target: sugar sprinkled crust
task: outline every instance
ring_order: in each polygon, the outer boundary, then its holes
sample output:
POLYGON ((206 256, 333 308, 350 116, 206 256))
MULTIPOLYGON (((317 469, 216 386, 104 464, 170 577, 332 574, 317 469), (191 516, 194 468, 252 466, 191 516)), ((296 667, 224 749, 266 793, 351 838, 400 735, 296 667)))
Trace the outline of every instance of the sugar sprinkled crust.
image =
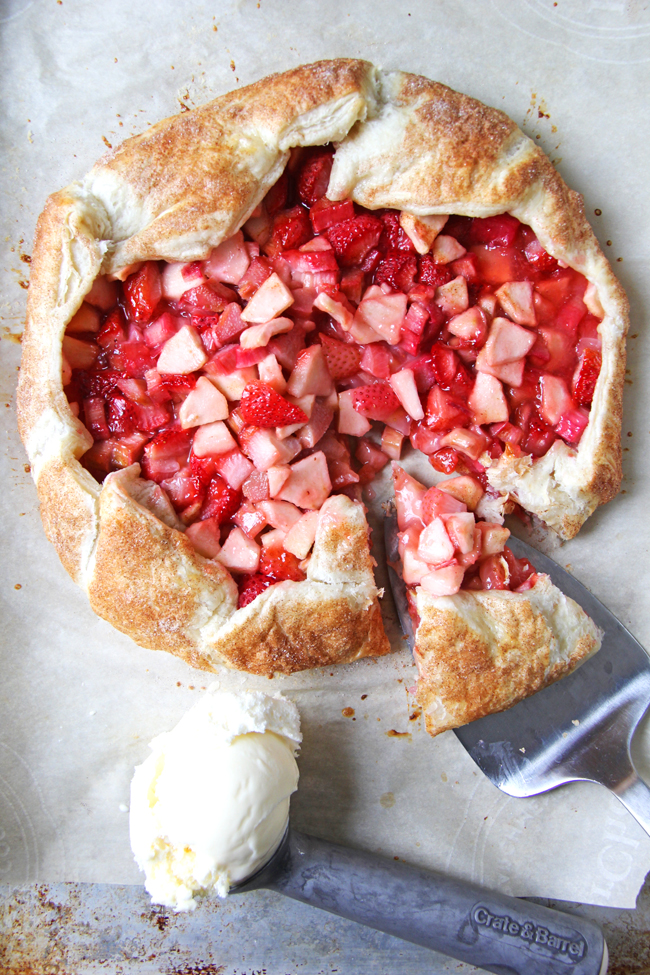
MULTIPOLYGON (((544 154, 503 114, 427 79, 397 72, 383 73, 364 61, 338 60, 304 66, 228 94, 190 112, 167 119, 103 157, 84 179, 51 196, 36 230, 18 402, 19 424, 39 493, 45 529, 72 578, 85 588, 96 611, 142 644, 175 652, 194 666, 212 669, 220 662, 258 673, 286 672, 389 652, 382 626, 361 508, 343 498, 331 498, 324 505, 307 581, 273 586, 243 610, 236 610, 236 586, 226 571, 197 555, 176 524, 149 509, 145 485, 134 468, 109 476, 102 488, 78 462, 93 440, 70 409, 61 383, 61 341, 66 327, 99 273, 117 273, 139 260, 197 260, 240 227, 281 174, 293 146, 338 143, 328 195, 334 199, 347 196, 368 207, 396 207, 419 215, 446 213, 485 216, 508 211, 531 226, 549 253, 580 271, 594 284, 606 315, 602 323, 603 361, 588 428, 577 450, 558 442, 541 461, 512 458, 508 452, 487 471, 490 482, 570 539, 595 507, 615 495, 620 483, 620 432, 627 302, 585 219, 581 198, 566 187, 544 154), (339 543, 347 533, 354 541, 350 551, 339 543), (353 582, 346 571, 351 559, 356 564, 353 582)), ((475 597, 488 615, 512 594, 490 593, 491 600, 475 597)))
POLYGON ((540 575, 532 589, 524 593, 491 591, 466 592, 437 599, 418 587, 416 598, 420 622, 416 632, 415 658, 420 676, 417 687, 417 700, 423 710, 427 731, 434 735, 509 707, 572 671, 600 648, 601 635, 594 623, 576 603, 558 590, 546 575, 540 575))

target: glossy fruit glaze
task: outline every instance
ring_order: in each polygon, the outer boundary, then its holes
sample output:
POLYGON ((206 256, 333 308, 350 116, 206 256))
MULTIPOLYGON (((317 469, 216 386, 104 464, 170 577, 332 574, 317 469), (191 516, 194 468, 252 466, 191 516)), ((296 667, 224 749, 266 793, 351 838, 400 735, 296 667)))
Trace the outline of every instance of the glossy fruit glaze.
MULTIPOLYGON (((392 210, 368 211, 349 200, 330 202, 325 196, 332 163, 332 149, 295 150, 284 174, 242 229, 203 260, 184 264, 151 261, 125 270, 122 281, 99 278, 69 325, 63 341, 63 383, 73 411, 82 419, 95 441, 81 461, 100 482, 110 472, 139 461, 144 476, 160 486, 200 555, 221 560, 239 579, 241 606, 279 579, 302 579, 316 529, 318 510, 329 493, 346 493, 355 499, 389 460, 398 461, 407 439, 439 472, 456 475, 444 497, 456 499, 449 511, 434 488, 418 525, 402 523, 402 552, 410 581, 441 595, 462 588, 525 588, 535 576, 504 548, 507 530, 481 521, 481 498, 495 496, 484 471, 506 451, 540 457, 559 439, 575 448, 585 429, 601 361, 598 327, 602 313, 594 288, 576 271, 562 266, 542 248, 531 229, 507 214, 481 219, 452 216, 415 217, 392 210)), ((405 473, 395 469, 396 493, 417 507, 421 486, 404 488, 405 473)))

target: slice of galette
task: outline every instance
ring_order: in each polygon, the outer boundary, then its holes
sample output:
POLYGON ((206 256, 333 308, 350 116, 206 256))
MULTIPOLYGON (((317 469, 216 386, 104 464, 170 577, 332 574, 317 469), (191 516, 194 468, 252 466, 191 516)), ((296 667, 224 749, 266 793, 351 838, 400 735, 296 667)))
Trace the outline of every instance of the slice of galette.
MULTIPOLYGON (((290 672, 389 652, 377 602, 361 488, 407 448, 424 452, 437 472, 454 473, 481 494, 476 509, 499 539, 504 512, 519 503, 568 539, 596 507, 618 491, 626 300, 585 219, 580 198, 566 188, 543 153, 502 114, 425 78, 380 71, 362 61, 331 61, 277 75, 160 124, 101 159, 84 179, 50 198, 37 228, 19 394, 20 427, 41 499, 44 526, 72 577, 84 587, 96 612, 145 646, 168 650, 207 670, 221 663, 258 673, 290 672)), ((453 578, 479 614, 494 614, 486 594, 501 579, 487 540, 461 573, 456 555, 425 576, 453 578)), ((469 519, 456 518, 449 530, 469 545, 469 519)))

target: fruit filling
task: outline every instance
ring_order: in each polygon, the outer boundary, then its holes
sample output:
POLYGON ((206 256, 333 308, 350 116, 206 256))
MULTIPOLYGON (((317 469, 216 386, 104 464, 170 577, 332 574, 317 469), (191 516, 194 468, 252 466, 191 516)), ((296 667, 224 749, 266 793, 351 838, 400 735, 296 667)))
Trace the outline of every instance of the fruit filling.
MULTIPOLYGON (((72 409, 94 438, 81 463, 98 479, 136 462, 175 508, 179 524, 202 556, 219 559, 239 580, 241 607, 277 580, 303 580, 321 505, 332 492, 361 498, 361 491, 390 460, 399 461, 406 441, 427 456, 435 471, 457 475, 438 488, 413 487, 409 510, 424 505, 417 522, 401 524, 405 575, 430 591, 445 594, 462 588, 521 588, 531 576, 504 547, 506 529, 474 518, 481 497, 498 498, 485 473, 502 455, 542 457, 557 440, 576 448, 585 430, 601 364, 599 325, 604 313, 593 285, 545 252, 532 230, 509 214, 483 218, 439 215, 420 217, 393 210, 368 211, 348 199, 334 202, 326 197, 333 156, 331 147, 295 150, 284 173, 240 230, 213 250, 205 260, 182 263, 151 261, 127 268, 114 279, 98 277, 63 338, 63 384, 72 409)), ((400 470, 395 472, 397 496, 407 493, 400 470)))

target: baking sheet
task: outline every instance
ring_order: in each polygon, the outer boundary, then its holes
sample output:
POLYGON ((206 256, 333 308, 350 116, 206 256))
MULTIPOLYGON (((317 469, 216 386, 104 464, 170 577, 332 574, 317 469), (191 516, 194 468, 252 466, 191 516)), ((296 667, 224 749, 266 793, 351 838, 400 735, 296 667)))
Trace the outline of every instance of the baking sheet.
MULTIPOLYGON (((646 4, 486 0, 446 3, 330 3, 326 9, 290 2, 159 3, 129 2, 100 6, 81 0, 6 0, 0 12, 2 87, 5 103, 0 132, 3 148, 2 326, 0 388, 4 405, 0 534, 3 543, 0 719, 0 883, 71 880, 112 883, 141 883, 128 845, 128 788, 133 766, 146 757, 148 740, 174 724, 211 679, 166 655, 143 650, 92 614, 81 591, 68 579, 42 532, 36 498, 15 428, 15 390, 30 245, 35 221, 48 193, 83 175, 102 151, 160 118, 269 73, 323 57, 362 55, 382 66, 425 73, 506 111, 548 152, 569 184, 583 192, 595 229, 632 301, 631 353, 624 425, 625 493, 591 518, 577 539, 550 552, 589 586, 646 646, 650 643, 647 510, 648 492, 648 342, 645 334, 650 242, 645 157, 650 121, 644 95, 650 80, 650 14, 646 4)), ((604 788, 580 783, 533 799, 511 800, 486 782, 451 732, 432 740, 425 733, 409 692, 415 671, 404 649, 389 658, 270 682, 222 672, 222 686, 243 684, 285 691, 298 702, 304 725, 300 788, 291 808, 299 829, 472 879, 508 892, 630 908, 650 863, 650 839, 604 788)), ((635 746, 638 765, 648 778, 650 740, 645 730, 635 746)))

